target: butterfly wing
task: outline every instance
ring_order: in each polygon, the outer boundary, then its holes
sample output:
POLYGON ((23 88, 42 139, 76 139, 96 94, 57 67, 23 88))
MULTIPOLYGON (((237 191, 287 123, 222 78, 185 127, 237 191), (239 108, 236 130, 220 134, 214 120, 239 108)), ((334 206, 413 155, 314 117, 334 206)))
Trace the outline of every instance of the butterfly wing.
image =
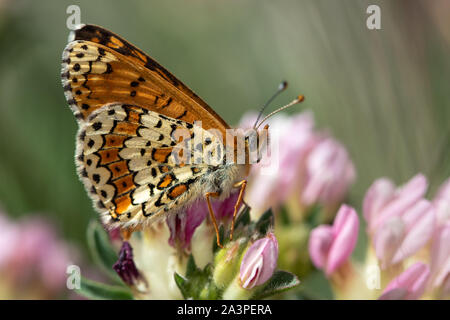
POLYGON ((214 128, 220 130, 225 136, 225 130, 229 127, 223 119, 218 115, 201 99, 179 80, 155 61, 139 49, 113 33, 100 27, 91 25, 82 25, 77 29, 72 31, 69 42, 64 51, 61 76, 66 98, 79 122, 85 121, 91 113, 106 104, 116 102, 138 105, 145 109, 157 112, 169 117, 191 123, 197 120, 202 120, 202 126, 206 129, 214 128))
POLYGON ((174 209, 181 208, 198 197, 194 186, 214 167, 206 163, 194 164, 193 158, 195 153, 193 144, 195 135, 201 133, 212 153, 211 157, 221 157, 224 151, 216 148, 222 142, 215 135, 184 121, 170 118, 137 106, 116 103, 104 106, 92 113, 86 120, 81 123, 79 128, 76 160, 79 175, 102 218, 103 222, 110 227, 118 226, 124 227, 150 223, 155 219, 174 209), (185 147, 183 151, 189 152, 189 157, 181 158, 177 157, 180 152, 174 149, 181 145, 185 147))

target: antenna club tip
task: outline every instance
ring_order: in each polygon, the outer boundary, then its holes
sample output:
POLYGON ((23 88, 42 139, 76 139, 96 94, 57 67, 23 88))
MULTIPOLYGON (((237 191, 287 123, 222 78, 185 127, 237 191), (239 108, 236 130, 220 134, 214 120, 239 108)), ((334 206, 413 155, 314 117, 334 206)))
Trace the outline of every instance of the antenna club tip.
POLYGON ((282 81, 279 86, 279 90, 285 90, 288 86, 288 82, 286 81, 282 81))
POLYGON ((299 102, 303 102, 305 99, 304 95, 298 95, 297 99, 299 102))

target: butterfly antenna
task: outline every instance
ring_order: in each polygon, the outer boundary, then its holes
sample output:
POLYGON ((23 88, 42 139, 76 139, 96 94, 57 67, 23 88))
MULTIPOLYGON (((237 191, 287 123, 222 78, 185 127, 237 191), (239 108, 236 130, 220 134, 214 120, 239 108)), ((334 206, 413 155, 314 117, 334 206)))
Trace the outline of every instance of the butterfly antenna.
POLYGON ((287 81, 282 81, 279 86, 277 90, 272 96, 262 107, 260 111, 253 127, 254 128, 256 128, 257 124, 263 113, 266 107, 283 91, 288 87, 288 85, 287 81))
POLYGON ((303 101, 304 101, 305 97, 303 95, 299 95, 298 97, 288 104, 272 112, 265 117, 255 128, 256 130, 267 120, 272 116, 286 109, 303 101))

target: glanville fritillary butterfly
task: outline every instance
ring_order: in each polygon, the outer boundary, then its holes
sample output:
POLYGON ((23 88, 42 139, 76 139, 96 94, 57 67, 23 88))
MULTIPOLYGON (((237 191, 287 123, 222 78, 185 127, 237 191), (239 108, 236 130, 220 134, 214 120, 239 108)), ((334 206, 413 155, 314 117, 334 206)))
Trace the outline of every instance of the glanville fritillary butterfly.
MULTIPOLYGON (((267 140, 267 127, 257 132, 258 127, 273 113, 254 126, 256 137, 251 144, 248 133, 241 133, 223 141, 231 128, 214 110, 173 75, 142 51, 110 31, 94 25, 81 25, 69 34, 69 42, 63 52, 61 77, 66 98, 79 124, 75 159, 78 174, 101 217, 103 224, 109 228, 119 227, 126 241, 134 231, 139 230, 168 215, 178 213, 201 197, 205 197, 217 236, 217 244, 221 247, 217 225, 210 198, 226 198, 233 188, 240 188, 238 200, 235 206, 230 235, 232 240, 235 219, 244 194, 252 155, 256 152, 256 163, 261 159, 262 147, 267 140), (198 160, 198 150, 201 156, 206 154, 216 162, 198 160), (244 144, 238 143, 243 136, 244 144)), ((300 96, 280 110, 302 101, 304 96, 300 96)))

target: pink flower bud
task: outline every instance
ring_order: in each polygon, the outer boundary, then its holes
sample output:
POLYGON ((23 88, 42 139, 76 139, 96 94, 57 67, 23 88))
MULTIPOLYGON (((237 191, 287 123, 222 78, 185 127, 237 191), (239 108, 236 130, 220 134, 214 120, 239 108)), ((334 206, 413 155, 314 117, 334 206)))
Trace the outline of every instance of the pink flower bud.
POLYGON ((342 205, 338 212, 335 220, 332 226, 322 225, 312 230, 309 241, 309 252, 312 262, 316 267, 324 270, 327 276, 331 275, 334 271, 340 267, 344 262, 348 260, 355 247, 357 240, 359 228, 359 220, 356 211, 352 208, 346 205, 342 205))
POLYGON ((325 225, 321 225, 312 230, 309 241, 309 251, 311 259, 314 264, 317 268, 324 269, 326 268, 326 265, 329 251, 333 242, 333 230, 332 226, 325 225))
MULTIPOLYGON (((445 282, 450 280, 450 221, 440 228, 433 238, 432 248, 431 253, 431 267, 432 281, 431 285, 435 288, 440 287, 445 289, 445 282)), ((450 291, 447 292, 450 294, 450 291)))
POLYGON ((278 252, 278 243, 273 233, 269 233, 265 238, 255 241, 246 252, 241 263, 240 270, 240 276, 241 286, 247 290, 264 283, 271 278, 277 266, 278 252))
POLYGON ((305 162, 305 170, 302 179, 302 186, 301 201, 304 205, 309 206, 315 203, 319 203, 326 207, 332 207, 340 203, 347 192, 349 187, 353 182, 356 176, 354 167, 345 148, 338 142, 332 138, 326 138, 321 141, 310 151, 305 162))
POLYGON ((423 263, 419 262, 410 267, 400 275, 391 281, 387 286, 379 299, 382 300, 394 300, 392 299, 413 300, 418 299, 423 293, 430 275, 430 271, 428 266, 423 263))

